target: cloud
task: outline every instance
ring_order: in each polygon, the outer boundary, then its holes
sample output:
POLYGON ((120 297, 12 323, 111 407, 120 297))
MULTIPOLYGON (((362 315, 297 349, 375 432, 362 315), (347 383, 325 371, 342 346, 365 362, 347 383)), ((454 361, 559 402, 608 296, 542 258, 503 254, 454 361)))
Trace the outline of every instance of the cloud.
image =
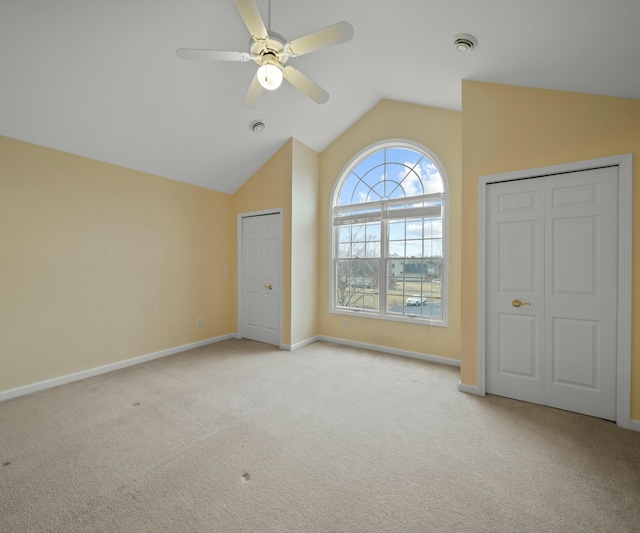
POLYGON ((443 184, 441 176, 437 168, 433 162, 427 158, 423 158, 416 166, 406 161, 398 170, 395 177, 401 184, 407 196, 414 196, 443 192, 443 184))
POLYGON ((407 239, 421 239, 423 235, 423 228, 424 230, 424 238, 442 238, 442 219, 428 219, 423 222, 421 221, 410 222, 407 224, 406 231, 407 239))

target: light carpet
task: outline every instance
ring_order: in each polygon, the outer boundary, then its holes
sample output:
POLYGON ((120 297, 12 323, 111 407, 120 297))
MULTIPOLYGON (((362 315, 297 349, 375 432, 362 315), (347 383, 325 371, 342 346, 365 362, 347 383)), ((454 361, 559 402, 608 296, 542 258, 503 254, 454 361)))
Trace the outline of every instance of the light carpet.
POLYGON ((0 403, 0 532, 204 532, 209 531, 312 532, 430 532, 541 532, 640 531, 640 433, 618 428, 612 422, 493 396, 477 397, 457 392, 458 368, 320 342, 289 352, 246 340, 231 340, 0 403))

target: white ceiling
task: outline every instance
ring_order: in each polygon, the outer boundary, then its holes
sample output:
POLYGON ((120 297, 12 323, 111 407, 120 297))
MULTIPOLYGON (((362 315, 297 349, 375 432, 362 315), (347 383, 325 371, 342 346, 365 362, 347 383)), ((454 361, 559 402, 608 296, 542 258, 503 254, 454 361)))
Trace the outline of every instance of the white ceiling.
MULTIPOLYGON (((466 79, 634 98, 640 98, 640 0, 272 0, 271 27, 289 40, 343 19, 355 26, 353 41, 289 60, 332 95, 325 105, 317 105, 286 82, 278 91, 264 93, 253 111, 240 107, 256 67, 254 63, 204 63, 180 60, 174 52, 177 47, 248 51, 249 36, 232 0, 0 0, 0 134, 134 169, 228 193, 234 192, 291 136, 320 152, 382 98, 456 110, 461 110, 461 80, 466 79), (480 43, 474 52, 460 55, 452 46, 455 34, 472 33, 480 43), (263 119, 267 129, 257 136, 248 128, 253 119, 263 119)), ((266 22, 268 0, 256 0, 266 22)))

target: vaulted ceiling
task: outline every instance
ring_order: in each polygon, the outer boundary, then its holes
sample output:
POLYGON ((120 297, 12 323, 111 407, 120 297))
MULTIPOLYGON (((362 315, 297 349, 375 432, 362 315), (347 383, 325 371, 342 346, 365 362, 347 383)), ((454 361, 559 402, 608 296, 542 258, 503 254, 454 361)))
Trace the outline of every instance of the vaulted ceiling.
MULTIPOLYGON (((0 134, 91 158, 228 193, 234 192, 291 136, 320 152, 382 98, 456 110, 461 110, 461 80, 466 79, 640 99, 640 2, 636 0, 271 0, 271 29, 290 40, 341 20, 349 21, 356 31, 352 41, 293 59, 289 62, 328 91, 331 99, 323 105, 316 104, 289 84, 263 94, 253 110, 242 109, 241 103, 257 67, 254 63, 206 63, 180 60, 175 54, 177 48, 205 48, 248 52, 249 34, 232 0, 0 0, 0 134), (455 34, 470 33, 478 39, 477 49, 462 55, 452 46, 455 34), (259 118, 267 127, 261 134, 252 133, 250 123, 259 118)), ((256 0, 266 24, 269 0, 256 0)))

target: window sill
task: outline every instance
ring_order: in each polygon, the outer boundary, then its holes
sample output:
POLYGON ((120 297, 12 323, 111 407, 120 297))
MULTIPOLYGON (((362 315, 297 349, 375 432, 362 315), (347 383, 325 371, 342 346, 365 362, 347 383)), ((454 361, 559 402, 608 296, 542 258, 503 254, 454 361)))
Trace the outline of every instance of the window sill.
POLYGON ((352 310, 344 308, 334 308, 329 310, 330 314, 354 317, 358 317, 371 319, 405 323, 419 325, 441 327, 448 327, 448 323, 446 319, 440 319, 418 318, 417 316, 403 315, 398 315, 382 314, 374 312, 369 312, 365 310, 352 310))

